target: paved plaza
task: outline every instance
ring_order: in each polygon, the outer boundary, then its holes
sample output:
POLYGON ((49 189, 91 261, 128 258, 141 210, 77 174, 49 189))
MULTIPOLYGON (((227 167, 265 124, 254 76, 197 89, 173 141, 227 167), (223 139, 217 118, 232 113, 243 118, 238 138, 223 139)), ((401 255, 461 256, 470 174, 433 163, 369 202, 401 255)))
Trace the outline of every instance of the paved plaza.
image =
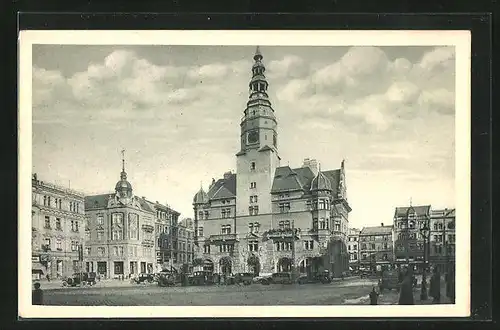
POLYGON ((376 281, 367 279, 351 279, 328 284, 282 285, 278 284, 270 285, 253 284, 248 286, 233 285, 229 286, 200 286, 178 287, 159 287, 153 284, 137 285, 124 283, 115 285, 98 284, 94 287, 60 288, 44 289, 44 305, 88 306, 203 306, 230 305, 330 305, 342 304, 347 300, 367 296, 376 281))

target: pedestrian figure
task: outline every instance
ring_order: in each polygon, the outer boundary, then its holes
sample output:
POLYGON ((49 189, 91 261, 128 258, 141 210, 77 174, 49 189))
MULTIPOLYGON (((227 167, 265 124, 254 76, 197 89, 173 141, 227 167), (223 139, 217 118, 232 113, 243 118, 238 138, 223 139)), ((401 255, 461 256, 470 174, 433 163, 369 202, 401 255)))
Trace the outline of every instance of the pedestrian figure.
POLYGON ((48 281, 49 283, 50 281, 50 275, 48 274, 47 273, 46 278, 48 281))
POLYGON ((38 282, 34 284, 34 290, 32 290, 32 305, 42 305, 43 303, 43 291, 40 287, 42 286, 38 282))
POLYGON ((412 282, 412 275, 409 269, 407 269, 405 273, 402 281, 400 287, 399 305, 413 305, 414 303, 413 291, 412 282))
POLYGON ((369 295, 370 299, 370 305, 377 305, 378 303, 378 299, 379 293, 377 292, 375 287, 373 287, 372 290, 369 295))
POLYGON ((433 298, 433 303, 439 303, 440 301, 440 290, 441 282, 439 270, 436 266, 433 270, 433 274, 430 281, 430 294, 433 298))

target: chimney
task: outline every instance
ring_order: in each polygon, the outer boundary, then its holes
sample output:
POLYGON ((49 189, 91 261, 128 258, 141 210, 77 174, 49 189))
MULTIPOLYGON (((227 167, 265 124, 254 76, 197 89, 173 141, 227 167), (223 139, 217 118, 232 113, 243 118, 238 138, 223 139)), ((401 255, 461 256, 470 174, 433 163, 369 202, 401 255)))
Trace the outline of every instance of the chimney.
POLYGON ((314 174, 315 175, 317 175, 319 170, 318 165, 318 163, 316 159, 313 159, 305 158, 303 162, 303 166, 301 167, 309 167, 314 174))
POLYGON ((224 175, 224 180, 228 180, 230 177, 232 173, 231 171, 227 171, 229 172, 225 172, 224 175))

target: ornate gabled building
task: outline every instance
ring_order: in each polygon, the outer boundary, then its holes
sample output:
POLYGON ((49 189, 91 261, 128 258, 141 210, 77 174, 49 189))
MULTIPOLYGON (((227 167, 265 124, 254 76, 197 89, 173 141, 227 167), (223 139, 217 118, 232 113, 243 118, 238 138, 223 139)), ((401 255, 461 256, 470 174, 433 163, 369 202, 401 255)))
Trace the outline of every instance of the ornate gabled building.
POLYGON ((85 201, 86 227, 85 258, 86 271, 99 273, 103 277, 108 278, 125 277, 131 274, 146 273, 153 273, 155 261, 155 238, 154 229, 156 210, 145 199, 134 195, 132 185, 127 180, 127 174, 125 170, 125 164, 124 159, 120 179, 116 184, 114 193, 86 196, 85 201))
POLYGON ((249 272, 266 273, 291 270, 294 264, 302 273, 315 272, 326 269, 337 275, 348 269, 348 255, 346 245, 348 226, 348 213, 352 210, 347 202, 344 164, 343 160, 339 169, 322 171, 315 160, 306 159, 302 167, 280 166, 277 120, 267 93, 268 88, 262 54, 257 46, 252 69, 252 77, 249 84, 250 96, 241 122, 240 149, 236 156, 236 173, 228 172, 219 180, 213 180, 207 192, 202 187, 193 198, 195 234, 195 241, 198 247, 196 262, 206 269, 219 273, 249 272))

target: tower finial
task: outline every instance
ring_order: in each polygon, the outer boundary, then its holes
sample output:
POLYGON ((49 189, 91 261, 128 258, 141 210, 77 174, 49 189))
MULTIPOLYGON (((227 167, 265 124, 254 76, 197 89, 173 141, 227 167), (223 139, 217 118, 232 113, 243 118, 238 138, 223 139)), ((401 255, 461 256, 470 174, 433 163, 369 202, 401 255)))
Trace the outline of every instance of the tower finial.
POLYGON ((123 149, 121 150, 122 158, 122 172, 125 172, 125 149, 123 149))
POLYGON ((260 46, 256 46, 256 52, 255 50, 254 60, 256 60, 257 61, 262 59, 263 57, 260 51, 260 46))
POLYGON ((410 197, 410 206, 412 206, 412 197, 410 197))
POLYGON ((318 172, 321 172, 321 163, 318 163, 318 172))

